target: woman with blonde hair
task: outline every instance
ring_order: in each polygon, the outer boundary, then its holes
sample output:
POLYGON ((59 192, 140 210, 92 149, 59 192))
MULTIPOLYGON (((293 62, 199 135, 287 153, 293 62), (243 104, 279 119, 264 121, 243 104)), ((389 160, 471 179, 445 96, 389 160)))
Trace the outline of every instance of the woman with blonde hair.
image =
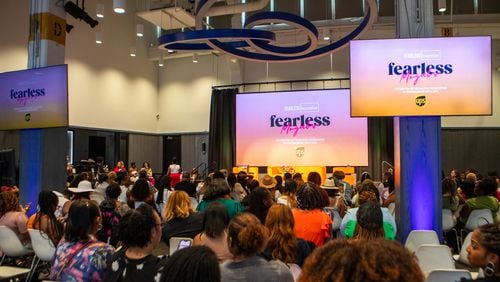
POLYGON ((164 215, 165 223, 163 227, 162 239, 168 246, 170 238, 175 237, 186 237, 193 238, 202 231, 203 225, 203 215, 194 211, 191 206, 191 200, 188 194, 183 191, 175 191, 170 196, 165 207, 165 211, 164 215))
POLYGON ((276 259, 289 264, 296 264, 301 267, 304 261, 312 251, 313 247, 304 240, 295 236, 294 231, 294 225, 295 223, 291 209, 287 206, 278 204, 272 206, 269 210, 265 221, 265 225, 269 230, 269 240, 266 249, 263 254, 267 259, 276 259))

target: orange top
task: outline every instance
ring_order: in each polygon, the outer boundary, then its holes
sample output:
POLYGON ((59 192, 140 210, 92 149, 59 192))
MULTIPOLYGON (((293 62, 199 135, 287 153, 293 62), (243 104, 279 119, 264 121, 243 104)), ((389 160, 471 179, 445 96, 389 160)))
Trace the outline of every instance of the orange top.
POLYGON ((323 245, 326 239, 330 238, 330 234, 331 226, 333 222, 331 218, 325 213, 318 209, 310 210, 292 209, 292 213, 295 221, 295 225, 294 230, 296 236, 305 240, 310 241, 319 246, 323 245))

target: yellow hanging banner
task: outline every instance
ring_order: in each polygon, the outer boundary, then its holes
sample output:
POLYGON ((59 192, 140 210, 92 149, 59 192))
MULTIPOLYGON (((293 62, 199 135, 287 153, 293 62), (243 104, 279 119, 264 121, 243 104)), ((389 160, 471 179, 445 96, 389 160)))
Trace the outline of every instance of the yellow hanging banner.
POLYGON ((35 39, 35 35, 39 34, 41 39, 50 40, 62 45, 65 45, 66 27, 66 20, 53 14, 49 13, 39 13, 31 16, 32 26, 30 33, 29 40, 32 41, 35 39))

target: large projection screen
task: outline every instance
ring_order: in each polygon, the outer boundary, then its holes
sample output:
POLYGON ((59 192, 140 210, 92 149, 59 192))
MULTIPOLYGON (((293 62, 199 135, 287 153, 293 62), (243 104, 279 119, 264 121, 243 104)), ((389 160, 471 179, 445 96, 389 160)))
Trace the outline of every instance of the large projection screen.
POLYGON ((351 112, 352 116, 433 116, 492 115, 491 36, 478 36, 476 37, 417 38, 405 39, 355 40, 350 42, 351 112))
POLYGON ((364 166, 368 165, 367 122, 366 118, 350 118, 349 90, 325 90, 255 93, 238 94, 236 100, 236 165, 267 166, 332 166, 337 165, 364 166))
POLYGON ((0 74, 0 130, 36 128, 59 127, 68 125, 68 95, 67 72, 67 65, 58 65, 49 67, 10 72, 0 74))

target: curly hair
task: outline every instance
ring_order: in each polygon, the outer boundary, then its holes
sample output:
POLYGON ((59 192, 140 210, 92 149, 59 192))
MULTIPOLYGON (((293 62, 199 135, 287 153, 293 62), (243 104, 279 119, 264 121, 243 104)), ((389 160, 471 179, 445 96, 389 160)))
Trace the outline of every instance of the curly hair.
POLYGON ((315 183, 311 182, 307 182, 298 188, 296 195, 297 199, 297 206, 299 209, 308 210, 319 209, 324 206, 324 200, 322 196, 317 188, 315 183))
POLYGON ((203 246, 193 246, 191 247, 182 249, 175 252, 170 259, 168 259, 163 269, 160 281, 164 282, 171 281, 194 281, 217 282, 221 280, 221 276, 218 259, 215 253, 209 247, 203 246))
POLYGON ((144 204, 135 209, 132 209, 125 214, 121 219, 119 225, 119 233, 120 239, 124 246, 129 247, 146 247, 151 240, 152 232, 151 230, 157 225, 154 218, 154 211, 152 207, 148 205, 144 204))
POLYGON ((17 192, 10 191, 6 191, 8 192, 1 192, 0 195, 0 217, 11 211, 17 211, 19 207, 19 199, 16 193, 17 192))
POLYGON ((228 244, 230 252, 235 256, 241 255, 245 257, 248 257, 263 251, 267 244, 268 230, 265 226, 261 224, 259 219, 254 215, 250 213, 242 213, 235 216, 230 222, 228 228, 228 244))
POLYGON ((390 282, 395 281, 420 282, 425 281, 424 276, 419 267, 413 255, 398 242, 378 239, 373 241, 354 240, 354 241, 334 240, 315 250, 307 259, 303 267, 301 275, 299 279, 300 282, 332 282, 355 281, 383 281, 390 282))
POLYGON ((478 227, 479 233, 480 244, 488 251, 500 256, 500 223, 496 223, 492 224, 489 224, 478 227))
POLYGON ((294 219, 291 210, 288 206, 275 204, 269 210, 265 221, 265 225, 269 230, 270 234, 268 243, 266 249, 270 251, 272 258, 280 260, 286 263, 295 263, 298 246, 297 240, 294 234, 294 219))
POLYGON ((170 196, 165 207, 164 215, 166 222, 174 218, 187 218, 190 214, 195 213, 191 206, 191 200, 189 196, 186 192, 182 191, 174 191, 170 196))

